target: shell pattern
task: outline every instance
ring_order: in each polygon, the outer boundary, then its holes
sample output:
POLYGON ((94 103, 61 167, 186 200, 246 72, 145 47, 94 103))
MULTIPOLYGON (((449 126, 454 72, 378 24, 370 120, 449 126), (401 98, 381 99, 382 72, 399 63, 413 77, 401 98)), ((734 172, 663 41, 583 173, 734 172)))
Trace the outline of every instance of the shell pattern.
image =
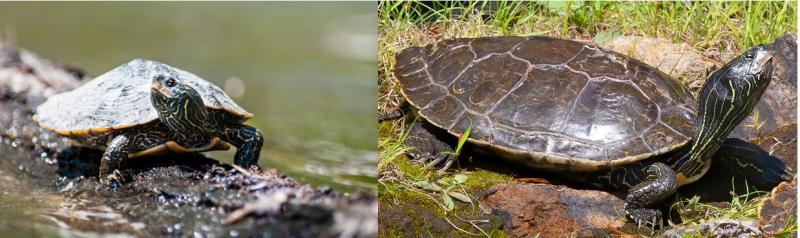
POLYGON ((210 108, 223 110, 244 120, 253 116, 237 104, 220 88, 190 72, 184 71, 159 62, 142 59, 135 59, 103 74, 76 89, 49 97, 46 102, 38 107, 34 119, 39 125, 62 134, 78 133, 92 130, 97 131, 107 131, 141 125, 158 119, 157 111, 151 104, 150 93, 153 77, 159 74, 172 76, 177 80, 191 85, 201 96, 205 105, 210 108))
POLYGON ((596 165, 636 161, 673 150, 689 141, 695 130, 696 102, 685 87, 659 70, 629 57, 594 46, 573 41, 544 37, 488 37, 444 40, 427 46, 406 49, 396 56, 395 74, 402 85, 402 93, 427 121, 446 130, 453 135, 459 135, 471 127, 470 142, 540 160, 535 163, 560 163, 596 165))

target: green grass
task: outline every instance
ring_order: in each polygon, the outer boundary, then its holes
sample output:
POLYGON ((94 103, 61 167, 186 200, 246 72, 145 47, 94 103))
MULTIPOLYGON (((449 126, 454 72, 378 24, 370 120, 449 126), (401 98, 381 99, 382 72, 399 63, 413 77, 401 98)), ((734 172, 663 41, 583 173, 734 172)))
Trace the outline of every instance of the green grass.
MULTIPOLYGON (((665 39, 674 43, 685 43, 702 52, 706 56, 720 62, 725 62, 752 46, 769 43, 788 32, 797 32, 796 16, 797 9, 794 1, 772 2, 641 2, 637 3, 615 2, 527 2, 515 1, 454 3, 450 2, 433 2, 429 3, 390 1, 380 1, 378 10, 379 17, 378 111, 382 113, 396 109, 403 100, 398 83, 392 73, 395 55, 403 49, 414 46, 423 46, 445 38, 514 35, 522 36, 543 35, 576 40, 601 41, 618 36, 639 36, 665 39)), ((403 154, 408 149, 402 144, 407 132, 403 130, 402 121, 384 122, 379 125, 379 196, 381 201, 400 206, 409 201, 426 206, 445 218, 449 215, 438 194, 413 186, 416 181, 433 181, 462 174, 468 176, 467 183, 460 185, 467 194, 495 184, 510 181, 510 175, 498 174, 484 171, 472 172, 451 169, 452 173, 439 175, 421 168, 420 164, 408 160, 403 154)), ((752 217, 754 205, 759 200, 750 198, 732 201, 732 206, 724 211, 708 211, 703 219, 739 215, 752 217)), ((712 209, 701 202, 683 204, 687 215, 696 209, 712 209)), ((487 235, 460 222, 454 226, 468 234, 487 235)))
POLYGON ((677 211, 684 225, 696 225, 721 219, 742 220, 757 220, 758 216, 758 210, 763 201, 768 198, 768 193, 764 192, 751 192, 735 196, 731 201, 727 207, 721 207, 699 202, 699 197, 695 197, 681 201, 672 205, 672 209, 677 211))

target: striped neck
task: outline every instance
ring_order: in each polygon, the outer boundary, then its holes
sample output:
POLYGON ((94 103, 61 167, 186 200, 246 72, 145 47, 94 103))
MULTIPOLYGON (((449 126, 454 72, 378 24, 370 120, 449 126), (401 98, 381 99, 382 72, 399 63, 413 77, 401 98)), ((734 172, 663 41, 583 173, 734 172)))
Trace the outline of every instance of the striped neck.
POLYGON ((680 171, 691 175, 701 171, 702 165, 709 161, 713 155, 720 147, 731 131, 745 118, 750 114, 771 81, 772 68, 771 54, 760 46, 749 50, 729 63, 725 66, 711 75, 702 88, 698 100, 698 114, 696 124, 696 131, 691 148, 688 154, 688 161, 682 161, 683 166, 675 168, 680 171))

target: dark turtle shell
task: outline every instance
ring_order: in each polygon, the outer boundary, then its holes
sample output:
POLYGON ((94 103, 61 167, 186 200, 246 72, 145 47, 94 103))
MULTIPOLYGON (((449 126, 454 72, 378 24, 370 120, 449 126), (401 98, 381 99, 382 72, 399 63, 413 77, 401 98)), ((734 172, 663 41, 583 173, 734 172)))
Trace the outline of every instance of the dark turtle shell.
POLYGON ((402 92, 423 118, 454 135, 459 135, 471 127, 469 142, 500 151, 538 167, 563 169, 565 164, 572 170, 595 170, 636 161, 673 150, 687 143, 695 130, 696 103, 687 89, 657 69, 624 55, 579 42, 545 37, 488 37, 476 38, 449 39, 423 47, 413 47, 405 50, 396 56, 395 74, 402 85, 402 92))

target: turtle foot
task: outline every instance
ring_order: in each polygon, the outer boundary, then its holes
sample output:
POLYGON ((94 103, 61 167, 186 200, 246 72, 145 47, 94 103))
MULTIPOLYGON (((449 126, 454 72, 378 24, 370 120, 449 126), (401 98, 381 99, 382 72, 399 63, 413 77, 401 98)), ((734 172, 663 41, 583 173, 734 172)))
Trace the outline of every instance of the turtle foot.
POLYGON ((659 210, 647 208, 635 208, 631 209, 626 209, 626 214, 636 223, 638 228, 644 227, 648 227, 654 229, 662 224, 662 214, 659 210))
POLYGON ((443 133, 424 121, 419 123, 415 123, 411 129, 408 136, 404 142, 405 145, 412 148, 407 154, 421 163, 424 164, 426 169, 437 166, 443 162, 445 162, 443 167, 438 172, 444 172, 452 165, 455 160, 453 147, 448 141, 444 141, 441 137, 436 135, 443 133))
POLYGON ((647 176, 644 181, 631 188, 625 200, 626 202, 624 208, 626 213, 637 225, 640 229, 644 226, 655 228, 662 225, 662 214, 659 210, 652 208, 663 201, 669 196, 673 194, 676 188, 676 176, 674 171, 668 165, 661 163, 655 163, 648 166, 646 170, 647 176))
POLYGON ((100 182, 102 185, 109 186, 113 189, 119 188, 122 184, 123 184, 130 180, 124 175, 124 173, 119 170, 114 170, 113 172, 107 175, 101 175, 100 178, 100 182))

